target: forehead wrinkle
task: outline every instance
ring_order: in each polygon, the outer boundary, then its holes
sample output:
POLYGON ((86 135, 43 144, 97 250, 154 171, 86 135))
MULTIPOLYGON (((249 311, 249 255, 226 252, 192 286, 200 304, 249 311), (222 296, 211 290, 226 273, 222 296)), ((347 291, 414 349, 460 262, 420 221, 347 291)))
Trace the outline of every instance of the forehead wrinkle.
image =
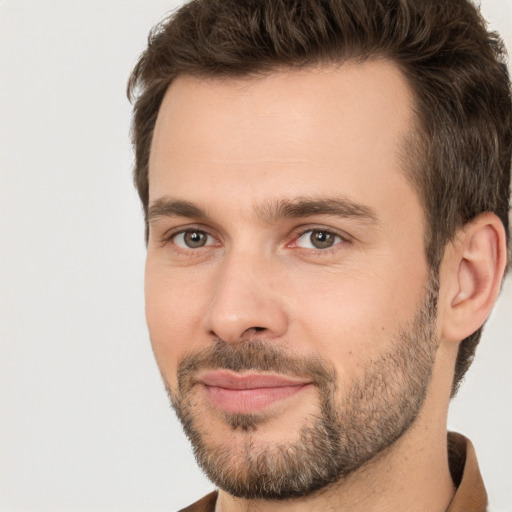
POLYGON ((269 201, 254 207, 257 217, 263 222, 270 225, 280 219, 289 219, 319 215, 327 215, 357 219, 372 224, 378 224, 378 218, 374 209, 368 206, 356 203, 346 198, 340 197, 322 197, 317 198, 301 197, 288 200, 286 199, 269 201))

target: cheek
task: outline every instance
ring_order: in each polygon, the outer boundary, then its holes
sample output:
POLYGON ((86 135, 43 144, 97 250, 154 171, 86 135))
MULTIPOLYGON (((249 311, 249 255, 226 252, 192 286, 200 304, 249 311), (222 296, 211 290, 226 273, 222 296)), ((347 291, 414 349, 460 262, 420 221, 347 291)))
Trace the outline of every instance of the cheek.
POLYGON ((390 349, 397 340, 399 330, 410 322, 423 295, 424 272, 409 276, 409 280, 400 282, 381 273, 354 273, 332 276, 327 279, 314 279, 310 276, 302 280, 301 287, 305 292, 301 294, 295 308, 302 313, 296 316, 294 335, 303 340, 303 344, 315 344, 309 348, 317 351, 319 355, 333 363, 341 379, 346 375, 355 378, 361 377, 371 361, 390 349))
POLYGON ((198 331, 201 321, 201 306, 197 293, 184 283, 191 281, 178 279, 171 273, 154 264, 148 259, 146 266, 145 281, 145 306, 146 320, 153 350, 160 371, 174 388, 178 360, 188 351, 193 351, 199 340, 198 331))

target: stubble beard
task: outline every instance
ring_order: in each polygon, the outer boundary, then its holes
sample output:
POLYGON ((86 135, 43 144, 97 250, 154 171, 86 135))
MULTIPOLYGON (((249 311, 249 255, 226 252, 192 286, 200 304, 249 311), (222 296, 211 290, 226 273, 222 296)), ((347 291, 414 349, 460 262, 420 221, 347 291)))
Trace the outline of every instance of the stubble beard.
POLYGON ((193 447, 198 464, 215 484, 229 494, 238 498, 277 500, 304 497, 343 479, 366 464, 395 443, 413 424, 421 409, 431 377, 437 346, 435 330, 438 290, 437 277, 431 275, 424 298, 410 324, 400 329, 391 350, 381 355, 369 365, 362 379, 343 385, 343 397, 336 402, 337 378, 333 367, 323 359, 291 357, 272 345, 257 339, 233 345, 219 340, 215 345, 199 353, 187 356, 179 363, 177 392, 165 383, 171 402, 193 447), (235 444, 214 438, 201 418, 204 413, 193 390, 193 378, 197 371, 206 368, 239 371, 249 370, 280 373, 310 378, 317 388, 319 397, 318 413, 307 417, 298 432, 283 437, 294 440, 262 444, 257 438, 258 430, 267 420, 265 414, 224 414, 224 422, 244 440, 235 444))

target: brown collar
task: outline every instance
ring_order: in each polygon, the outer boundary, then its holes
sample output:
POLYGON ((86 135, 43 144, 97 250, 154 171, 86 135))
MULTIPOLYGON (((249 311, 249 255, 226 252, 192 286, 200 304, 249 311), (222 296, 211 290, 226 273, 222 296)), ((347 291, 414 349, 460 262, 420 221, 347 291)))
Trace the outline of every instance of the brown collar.
POLYGON ((460 434, 450 432, 448 435, 448 451, 450 464, 450 468, 454 482, 457 487, 456 493, 446 512, 485 512, 487 505, 487 495, 479 469, 474 448, 471 442, 466 438, 460 434))

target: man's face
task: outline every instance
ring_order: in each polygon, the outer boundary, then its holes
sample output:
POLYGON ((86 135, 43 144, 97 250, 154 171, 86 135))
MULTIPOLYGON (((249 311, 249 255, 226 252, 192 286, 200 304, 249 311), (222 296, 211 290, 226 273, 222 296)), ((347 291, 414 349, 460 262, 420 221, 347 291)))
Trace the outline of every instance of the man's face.
POLYGON ((247 497, 279 498, 304 495, 349 474, 393 444, 416 418, 425 396, 435 355, 435 279, 430 279, 423 246, 424 230, 422 208, 405 175, 404 142, 414 125, 411 94, 403 77, 391 63, 375 62, 292 71, 252 79, 215 81, 181 76, 170 86, 159 113, 150 158, 150 226, 146 273, 146 314, 154 353, 177 413, 194 445, 199 462, 214 482, 232 494, 247 497))

